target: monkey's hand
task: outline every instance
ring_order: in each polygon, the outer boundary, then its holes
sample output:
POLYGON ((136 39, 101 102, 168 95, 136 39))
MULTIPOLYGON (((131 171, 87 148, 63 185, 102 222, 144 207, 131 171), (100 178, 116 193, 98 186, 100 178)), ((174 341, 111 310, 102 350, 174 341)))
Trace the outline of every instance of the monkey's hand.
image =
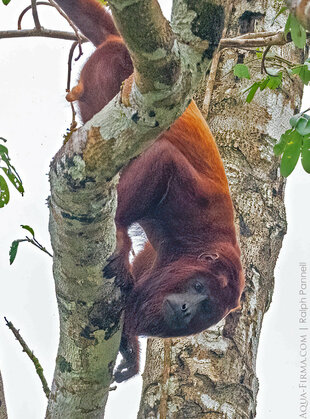
POLYGON ((129 262, 125 263, 123 258, 121 254, 116 252, 108 258, 107 264, 103 270, 104 277, 110 279, 115 277, 115 281, 116 285, 120 287, 123 292, 127 293, 133 288, 134 282, 130 269, 129 262))

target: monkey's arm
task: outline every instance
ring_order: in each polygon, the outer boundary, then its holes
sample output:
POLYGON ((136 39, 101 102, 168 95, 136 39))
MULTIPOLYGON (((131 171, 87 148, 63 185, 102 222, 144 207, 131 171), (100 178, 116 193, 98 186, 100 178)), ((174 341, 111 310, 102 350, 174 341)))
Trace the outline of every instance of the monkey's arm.
POLYGON ((117 230, 117 247, 104 270, 105 277, 110 277, 115 276, 118 284, 124 288, 130 287, 133 283, 129 261, 129 254, 131 247, 131 241, 127 232, 129 226, 135 222, 138 222, 157 206, 165 194, 167 190, 169 179, 172 175, 174 170, 174 156, 177 151, 169 142, 163 141, 158 141, 126 168, 121 175, 120 182, 118 188, 118 205, 115 219, 117 230))
POLYGON ((139 341, 137 336, 127 334, 123 328, 123 331, 119 350, 123 358, 121 362, 114 373, 114 380, 118 383, 125 381, 137 374, 139 372, 140 348, 139 341))
POLYGON ((129 166, 125 168, 121 175, 118 187, 118 205, 115 220, 118 228, 127 227, 143 218, 158 205, 167 189, 169 179, 173 174, 175 166, 175 156, 179 151, 169 142, 158 139, 152 146, 135 160, 131 162, 129 166))

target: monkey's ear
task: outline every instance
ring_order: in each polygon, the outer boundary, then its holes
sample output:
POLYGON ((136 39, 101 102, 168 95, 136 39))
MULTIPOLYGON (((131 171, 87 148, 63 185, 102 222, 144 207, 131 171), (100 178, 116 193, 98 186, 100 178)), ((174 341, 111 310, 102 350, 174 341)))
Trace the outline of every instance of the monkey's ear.
POLYGON ((219 254, 217 253, 202 253, 202 254, 198 256, 198 260, 204 262, 213 262, 219 259, 219 254))
POLYGON ((218 283, 219 284, 221 288, 223 288, 227 287, 229 280, 229 273, 225 265, 221 261, 219 253, 216 252, 212 253, 205 252, 198 256, 198 260, 209 265, 212 269, 212 273, 216 276, 218 283))

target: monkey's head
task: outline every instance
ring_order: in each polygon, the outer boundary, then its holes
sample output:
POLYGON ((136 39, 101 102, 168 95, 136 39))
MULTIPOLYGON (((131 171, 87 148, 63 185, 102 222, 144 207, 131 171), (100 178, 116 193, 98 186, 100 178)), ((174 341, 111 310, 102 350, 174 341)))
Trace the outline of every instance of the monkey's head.
POLYGON ((238 254, 226 248, 223 254, 223 246, 202 253, 198 258, 185 256, 156 270, 156 268, 139 285, 133 294, 132 306, 133 310, 129 308, 134 324, 135 333, 139 335, 168 337, 185 336, 198 333, 217 323, 231 311, 240 305, 240 298, 244 285, 244 279, 238 254))

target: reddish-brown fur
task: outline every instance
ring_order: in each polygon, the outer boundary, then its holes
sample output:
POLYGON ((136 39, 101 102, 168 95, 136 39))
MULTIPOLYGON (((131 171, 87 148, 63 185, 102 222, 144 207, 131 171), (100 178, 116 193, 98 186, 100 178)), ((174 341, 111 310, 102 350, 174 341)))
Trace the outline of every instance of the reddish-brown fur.
POLYGON ((86 63, 81 71, 79 84, 68 93, 67 98, 70 101, 78 100, 80 112, 83 122, 88 121, 93 115, 101 110, 119 91, 122 82, 131 75, 133 71, 133 67, 129 53, 113 22, 111 15, 95 0, 57 0, 57 2, 75 24, 82 32, 97 48, 86 63))
MULTIPOLYGON (((105 269, 106 276, 115 276, 118 282, 126 293, 125 320, 120 350, 124 360, 115 373, 115 381, 122 381, 137 373, 139 348, 137 335, 158 336, 164 337, 189 335, 203 330, 219 321, 240 304, 240 296, 244 286, 244 279, 240 262, 240 252, 236 238, 233 217, 233 209, 223 165, 213 137, 206 123, 194 102, 191 102, 184 114, 166 131, 156 141, 152 146, 123 170, 118 187, 118 206, 115 220, 117 228, 117 248, 105 269), (142 226, 149 240, 144 249, 135 259, 131 267, 128 257, 131 247, 131 241, 127 232, 128 227, 136 221, 142 226), (185 312, 190 311, 188 320, 179 315, 179 309, 185 312), (187 299, 191 300, 191 306, 186 303, 187 299), (182 310, 178 305, 182 301, 182 310)), ((127 49, 114 27, 110 15, 94 0, 56 0, 79 28, 98 47, 83 68, 79 84, 69 95, 70 100, 78 99, 82 120, 86 121, 109 102, 119 90, 120 84, 133 70, 127 49)))

